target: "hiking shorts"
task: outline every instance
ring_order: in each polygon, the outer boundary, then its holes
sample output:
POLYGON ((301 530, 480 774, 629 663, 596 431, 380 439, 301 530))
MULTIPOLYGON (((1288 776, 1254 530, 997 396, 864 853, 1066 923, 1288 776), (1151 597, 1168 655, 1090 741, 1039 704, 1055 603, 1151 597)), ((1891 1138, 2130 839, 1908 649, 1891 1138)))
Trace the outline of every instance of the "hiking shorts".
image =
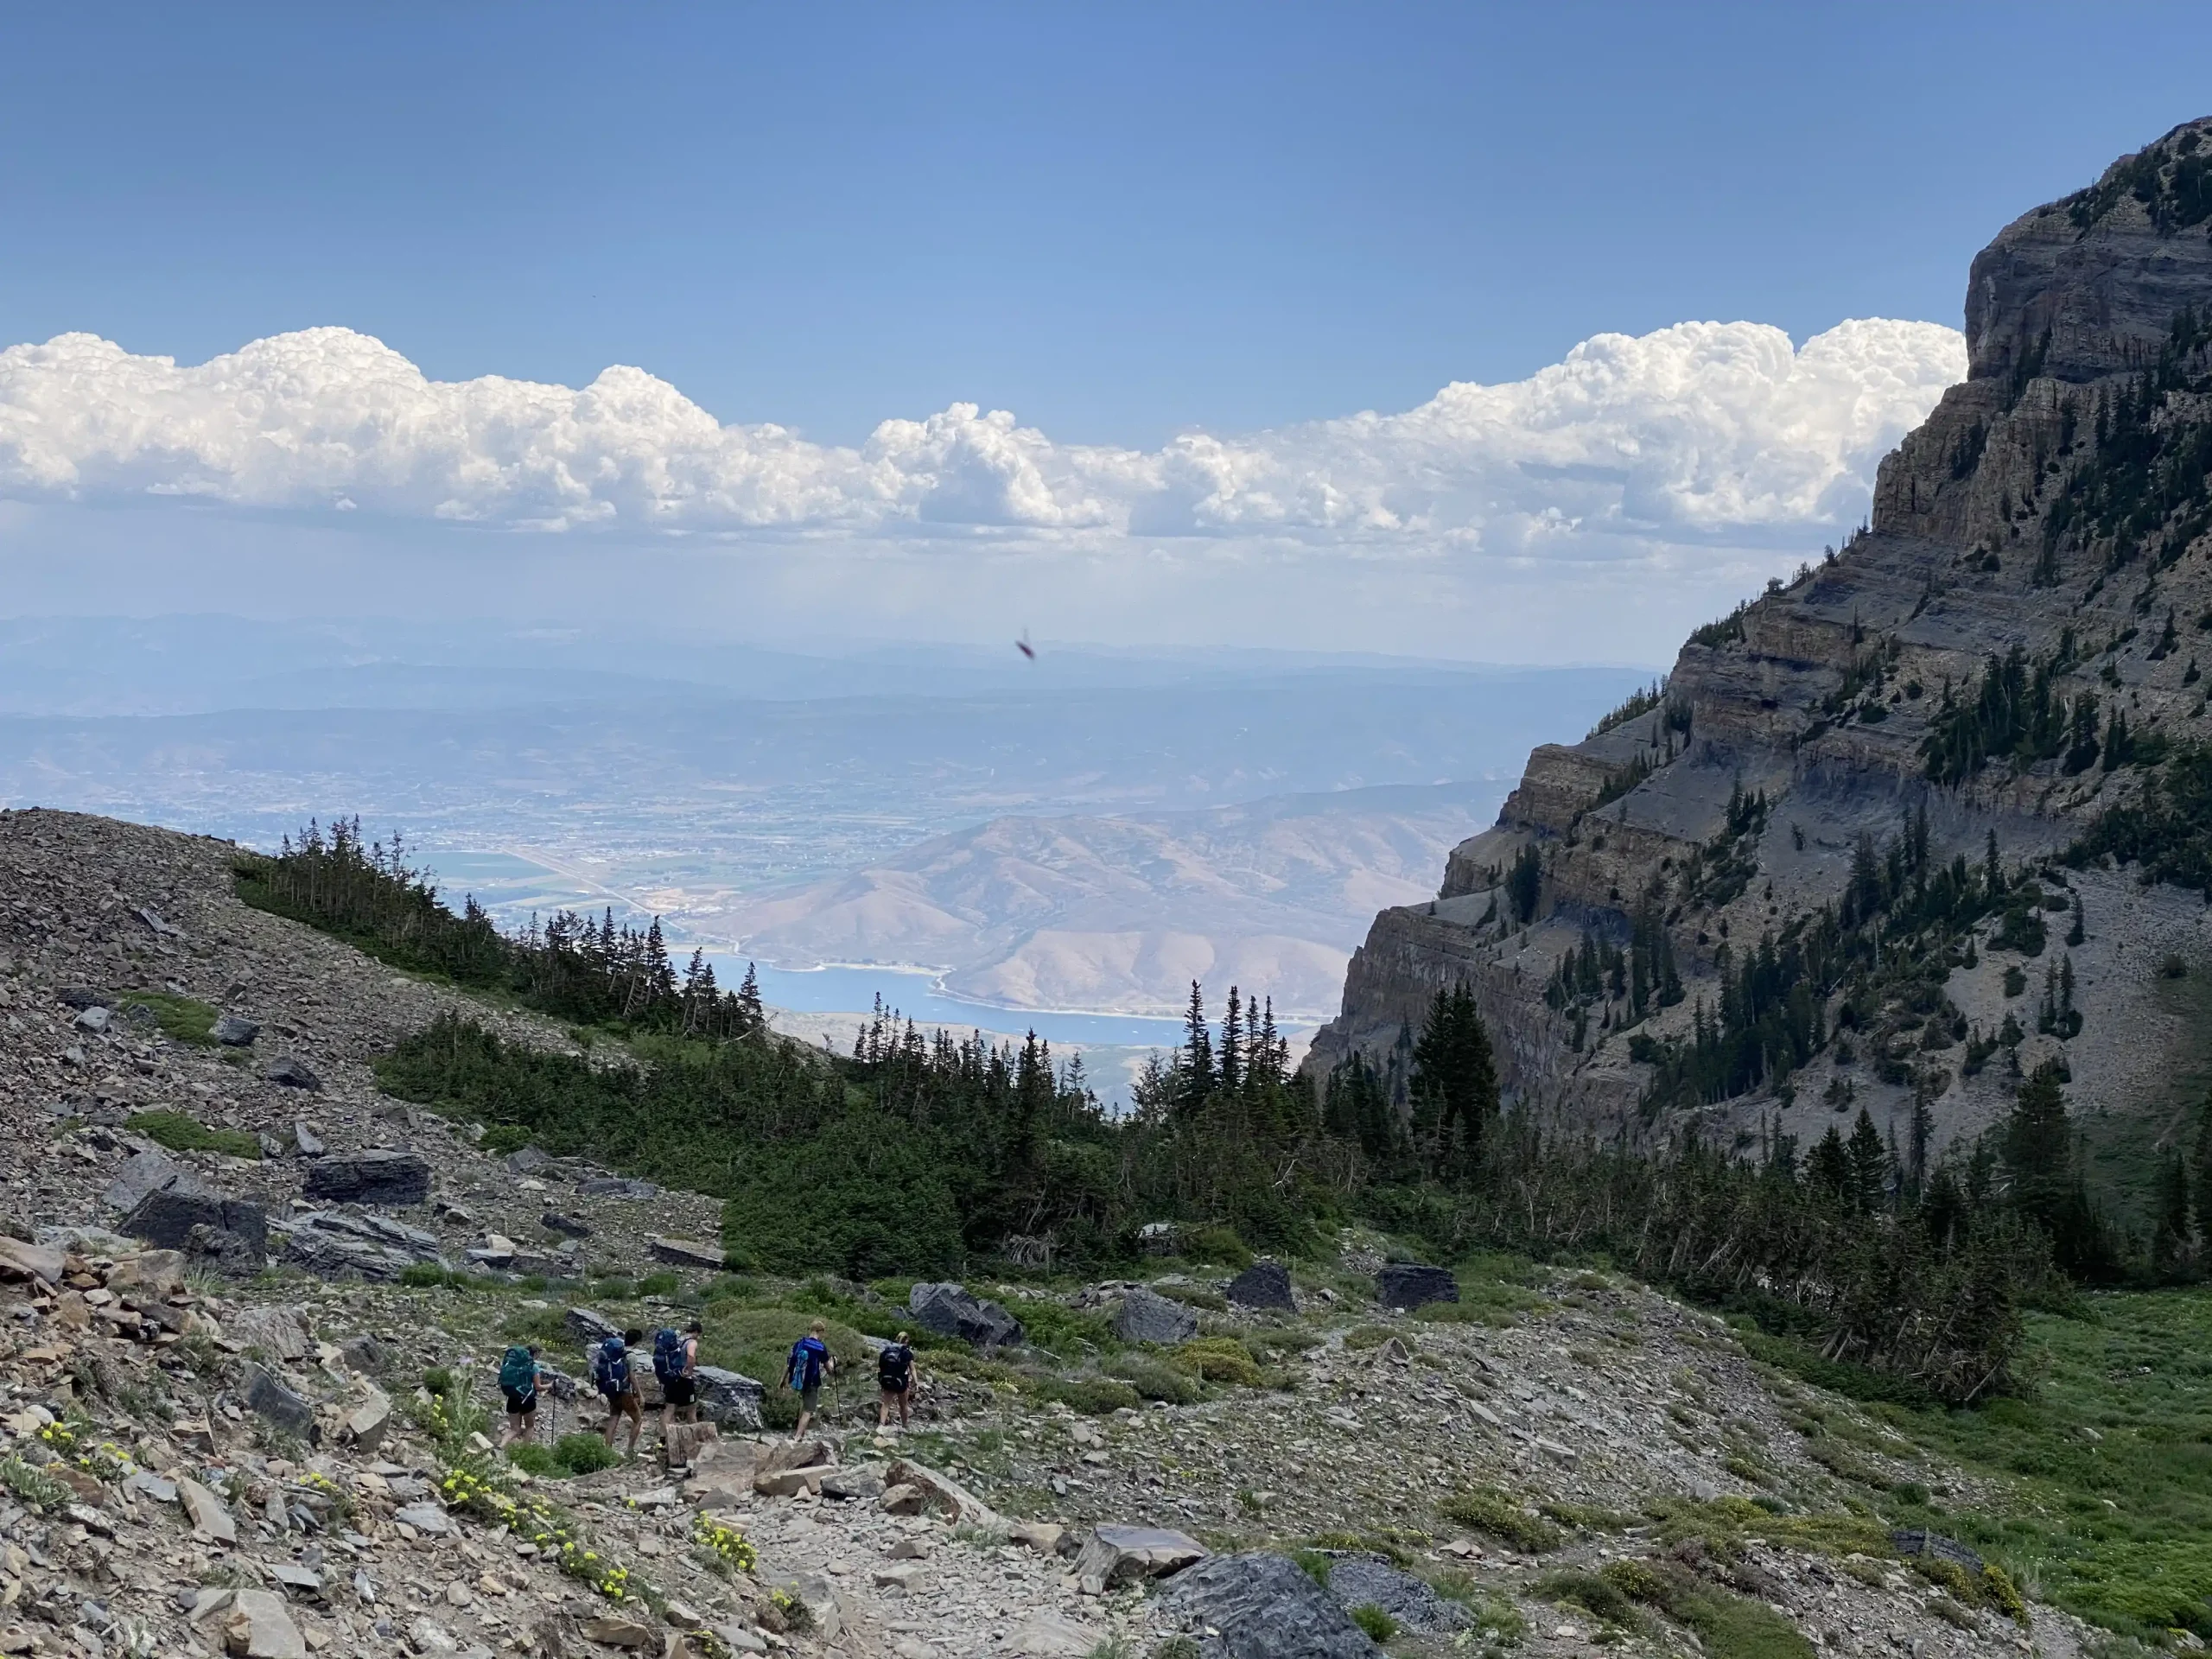
POLYGON ((527 1415, 534 1413, 537 1405, 537 1389, 518 1390, 501 1385, 507 1414, 517 1416, 527 1415))
POLYGON ((640 1397, 637 1390, 633 1388, 620 1393, 601 1389, 602 1395, 606 1401, 610 1416, 619 1415, 640 1416, 642 1409, 640 1397))
POLYGON ((802 1412, 810 1415, 816 1413, 822 1386, 818 1382, 803 1388, 800 1394, 802 1412))
POLYGON ((667 1406, 687 1408, 694 1403, 696 1395, 696 1379, 690 1376, 675 1376, 668 1379, 662 1384, 664 1402, 667 1406))

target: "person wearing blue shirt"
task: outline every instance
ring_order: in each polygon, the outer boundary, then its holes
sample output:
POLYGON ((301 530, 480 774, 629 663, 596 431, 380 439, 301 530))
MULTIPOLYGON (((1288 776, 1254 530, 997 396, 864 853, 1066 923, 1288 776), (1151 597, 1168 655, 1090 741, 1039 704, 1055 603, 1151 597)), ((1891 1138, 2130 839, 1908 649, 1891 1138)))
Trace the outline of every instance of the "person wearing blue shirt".
POLYGON ((826 1345, 826 1322, 817 1319, 812 1325, 810 1332, 793 1344, 786 1366, 785 1383, 800 1395, 801 1408, 794 1433, 794 1440, 802 1439, 817 1411, 822 1381, 836 1366, 826 1345))

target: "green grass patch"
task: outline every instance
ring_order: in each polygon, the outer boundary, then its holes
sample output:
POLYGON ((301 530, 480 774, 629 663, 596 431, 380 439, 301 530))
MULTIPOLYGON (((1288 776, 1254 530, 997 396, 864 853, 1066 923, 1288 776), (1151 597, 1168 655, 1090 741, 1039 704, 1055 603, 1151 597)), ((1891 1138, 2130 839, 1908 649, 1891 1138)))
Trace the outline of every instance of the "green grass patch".
POLYGON ((209 1127, 185 1114, 166 1109, 136 1113, 126 1121, 125 1128, 170 1150, 182 1152, 210 1152, 246 1160, 259 1160, 263 1154, 257 1136, 247 1131, 209 1127))
POLYGON ((1458 1525, 1484 1533, 1527 1554, 1541 1554, 1558 1548, 1565 1540, 1560 1530, 1550 1522, 1528 1510, 1518 1499, 1493 1488, 1473 1488, 1452 1496, 1439 1505, 1439 1513, 1458 1525))
POLYGON ((1362 1604, 1349 1610, 1351 1619, 1364 1634, 1376 1643, 1387 1643, 1397 1634, 1399 1627, 1396 1620, 1384 1610, 1370 1604, 1362 1604))
POLYGON ((154 1015, 160 1030, 170 1041, 197 1046, 216 1046, 210 1030, 220 1015, 217 1008, 191 998, 161 992, 140 991, 126 994, 122 999, 123 1006, 143 1007, 154 1015))

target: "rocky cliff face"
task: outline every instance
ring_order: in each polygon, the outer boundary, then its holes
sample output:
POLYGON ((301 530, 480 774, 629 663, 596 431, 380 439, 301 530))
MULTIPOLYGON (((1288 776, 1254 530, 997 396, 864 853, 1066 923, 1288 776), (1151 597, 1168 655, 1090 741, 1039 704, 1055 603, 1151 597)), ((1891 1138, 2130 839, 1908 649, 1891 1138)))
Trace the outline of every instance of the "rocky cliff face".
POLYGON ((2203 899, 2111 869, 2021 871, 2071 844, 2101 810, 2133 795, 2161 752, 2212 737, 2200 668, 2212 651, 2212 120, 2196 121, 2113 165, 2094 187, 2016 219, 1974 261, 1966 305, 1971 372, 1881 467, 1869 530, 1685 644, 1660 702, 1575 744, 1540 747, 1495 827, 1454 850, 1435 901, 1382 912, 1349 969, 1341 1016, 1318 1035, 1310 1064, 1325 1069, 1357 1050, 1388 1065, 1435 989, 1465 979, 1478 991, 1516 1098, 1593 1126, 1645 1129, 1688 1113, 1725 1135, 1779 1122, 1802 1141, 1859 1103, 1895 1122, 1929 1101, 1937 1145, 1999 1111, 2016 1067, 2063 1057, 2081 1107, 2128 1116, 2154 1137, 2179 1107, 2172 1076, 2196 1041, 2191 985, 2212 974, 2203 899), (2001 903, 1983 876, 1993 835, 2005 880, 2001 903), (2170 956, 2196 977, 2161 977, 2170 956))

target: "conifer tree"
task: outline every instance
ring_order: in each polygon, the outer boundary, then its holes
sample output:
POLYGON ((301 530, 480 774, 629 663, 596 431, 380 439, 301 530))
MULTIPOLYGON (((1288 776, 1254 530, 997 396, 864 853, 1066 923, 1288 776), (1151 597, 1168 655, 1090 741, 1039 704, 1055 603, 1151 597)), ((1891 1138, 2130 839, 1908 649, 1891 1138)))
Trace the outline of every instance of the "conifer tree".
POLYGON ((1852 1207, 1865 1213, 1884 1208, 1888 1194, 1890 1160, 1882 1136, 1862 1106, 1846 1149, 1848 1160, 1847 1196, 1852 1207))

